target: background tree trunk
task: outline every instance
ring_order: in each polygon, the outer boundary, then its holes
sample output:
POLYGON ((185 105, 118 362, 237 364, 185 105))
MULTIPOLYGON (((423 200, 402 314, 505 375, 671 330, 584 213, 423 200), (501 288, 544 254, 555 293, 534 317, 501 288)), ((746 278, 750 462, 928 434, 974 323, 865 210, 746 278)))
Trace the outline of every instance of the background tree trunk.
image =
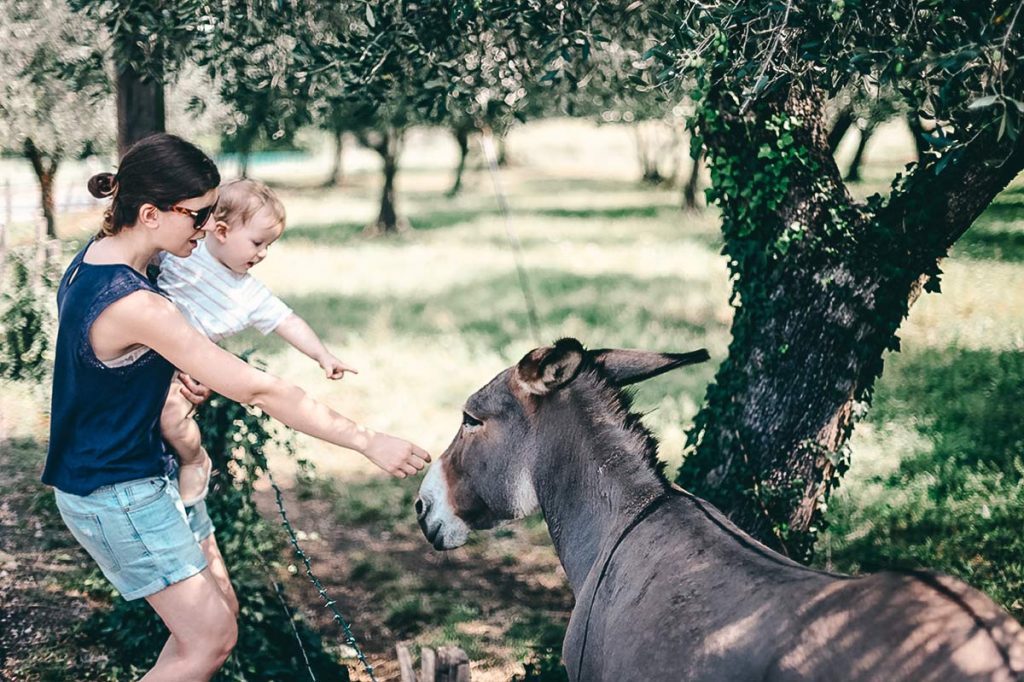
POLYGON ((765 543, 803 561, 810 556, 821 517, 821 504, 847 464, 846 446, 860 402, 866 401, 882 366, 882 353, 897 346, 895 332, 925 282, 938 275, 938 260, 1024 165, 1024 155, 1018 151, 997 168, 982 161, 995 156, 984 139, 937 175, 932 166, 916 173, 875 212, 854 203, 840 177, 820 115, 821 98, 796 88, 758 104, 748 116, 739 116, 726 97, 709 99, 709 107, 717 110, 717 123, 708 123, 702 133, 718 186, 759 188, 751 199, 717 194, 723 213, 723 231, 733 272, 735 313, 729 355, 721 365, 689 437, 691 448, 676 482, 713 502, 740 526, 765 543), (786 129, 764 123, 781 114, 788 120, 786 129), (770 153, 751 155, 749 149, 765 149, 770 153))
POLYGON ((923 136, 925 132, 923 128, 920 116, 915 110, 907 113, 907 123, 912 135, 917 153, 917 158, 918 162, 922 162, 930 146, 923 136))
POLYGON ((343 185, 343 142, 344 130, 340 129, 333 130, 334 154, 332 169, 329 177, 323 186, 328 187, 334 186, 335 187, 343 185))
POLYGON ((388 125, 385 129, 374 131, 363 131, 358 134, 361 144, 375 151, 381 156, 383 163, 382 173, 383 181, 379 214, 376 220, 367 227, 365 232, 370 235, 390 235, 409 229, 409 223, 399 216, 396 206, 395 179, 398 171, 399 158, 404 131, 388 125))
POLYGON ((503 168, 510 165, 510 157, 508 153, 507 138, 506 140, 507 132, 496 136, 497 142, 497 165, 503 168))
POLYGON ((48 238, 56 240, 55 197, 55 178, 60 160, 55 157, 46 158, 29 137, 24 143, 24 154, 31 163, 39 183, 41 204, 42 210, 46 223, 46 233, 48 238))
POLYGON ((238 150, 239 177, 244 178, 249 178, 249 168, 251 157, 251 150, 247 148, 238 150))
POLYGON ((701 149, 693 160, 689 175, 683 187, 683 196, 682 209, 688 211, 699 210, 701 206, 697 198, 698 194, 699 180, 702 167, 704 154, 703 149, 701 149))
POLYGON ((165 132, 165 108, 163 84, 162 79, 148 74, 140 74, 130 65, 122 64, 117 67, 117 92, 116 101, 118 121, 118 130, 117 139, 119 156, 123 156, 130 146, 139 140, 154 133, 165 132))
POLYGON ((472 127, 462 125, 458 125, 453 130, 457 145, 459 149, 459 160, 455 172, 453 184, 446 194, 449 197, 455 197, 461 190, 464 172, 469 151, 469 136, 473 129, 472 127))
POLYGON ((839 112, 828 135, 828 143, 830 150, 834 153, 854 121, 853 110, 852 104, 846 104, 839 112))
POLYGON ((875 126, 873 122, 869 122, 864 129, 860 130, 860 135, 857 148, 846 174, 845 179, 851 182, 856 182, 861 180, 861 175, 860 171, 863 161, 864 151, 874 132, 875 126))

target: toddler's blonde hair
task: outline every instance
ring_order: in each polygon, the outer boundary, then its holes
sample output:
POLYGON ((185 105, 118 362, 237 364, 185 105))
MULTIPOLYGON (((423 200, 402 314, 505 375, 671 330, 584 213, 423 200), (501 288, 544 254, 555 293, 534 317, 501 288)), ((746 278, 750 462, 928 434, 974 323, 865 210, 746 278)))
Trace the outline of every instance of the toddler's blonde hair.
POLYGON ((265 184, 256 180, 244 178, 226 182, 219 187, 219 198, 214 220, 226 222, 232 228, 244 225, 258 212, 265 207, 269 208, 276 222, 284 226, 286 217, 284 206, 274 192, 265 184))

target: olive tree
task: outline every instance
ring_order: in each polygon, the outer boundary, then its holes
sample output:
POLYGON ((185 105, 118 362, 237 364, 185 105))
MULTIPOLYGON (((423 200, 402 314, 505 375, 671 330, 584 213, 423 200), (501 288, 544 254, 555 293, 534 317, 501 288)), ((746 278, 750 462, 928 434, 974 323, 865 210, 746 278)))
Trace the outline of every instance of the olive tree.
POLYGON ((110 82, 103 64, 100 27, 73 15, 63 0, 0 0, 0 75, 0 147, 20 155, 30 162, 39 184, 41 204, 49 237, 56 237, 55 190, 56 174, 62 161, 77 158, 90 151, 106 149, 111 143, 114 129, 110 82))

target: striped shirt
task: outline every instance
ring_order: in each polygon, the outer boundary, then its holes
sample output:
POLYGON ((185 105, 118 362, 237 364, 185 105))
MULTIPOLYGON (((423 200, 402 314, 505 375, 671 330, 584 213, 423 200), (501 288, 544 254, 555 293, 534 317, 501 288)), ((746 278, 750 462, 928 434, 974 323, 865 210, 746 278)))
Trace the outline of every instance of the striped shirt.
POLYGON ((264 285, 249 274, 239 274, 232 271, 210 254, 204 242, 200 242, 189 257, 181 258, 165 253, 161 254, 158 286, 176 305, 195 328, 216 343, 252 326, 264 334, 272 332, 293 311, 264 285))

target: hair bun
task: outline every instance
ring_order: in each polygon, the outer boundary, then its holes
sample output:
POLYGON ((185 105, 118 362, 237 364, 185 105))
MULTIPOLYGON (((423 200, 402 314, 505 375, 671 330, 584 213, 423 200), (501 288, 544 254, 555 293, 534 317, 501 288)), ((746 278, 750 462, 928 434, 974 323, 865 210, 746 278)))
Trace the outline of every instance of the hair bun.
POLYGON ((108 197, 114 194, 117 188, 117 182, 116 177, 113 173, 107 172, 95 174, 88 180, 88 190, 95 198, 103 198, 108 197))

